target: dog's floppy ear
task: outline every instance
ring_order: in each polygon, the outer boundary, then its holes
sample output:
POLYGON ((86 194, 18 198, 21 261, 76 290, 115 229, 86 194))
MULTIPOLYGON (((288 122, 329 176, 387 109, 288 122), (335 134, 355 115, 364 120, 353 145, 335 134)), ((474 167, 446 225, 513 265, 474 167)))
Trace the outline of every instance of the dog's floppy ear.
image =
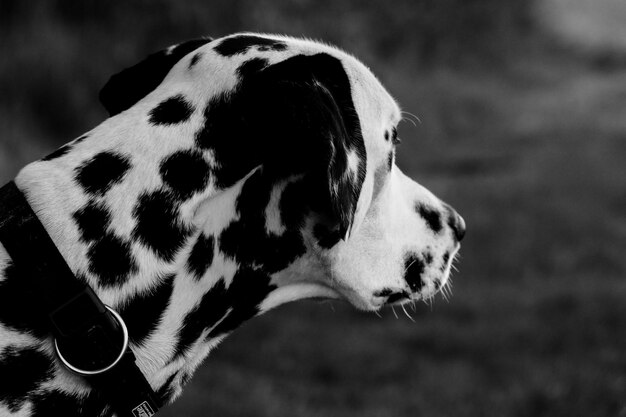
POLYGON ((100 92, 99 97, 102 103, 111 116, 115 115, 129 108, 153 90, 160 84, 171 69, 180 59, 189 53, 212 40, 210 37, 191 40, 175 45, 150 55, 139 63, 112 76, 100 92))
POLYGON ((258 97, 264 97, 265 105, 259 114, 259 126, 272 133, 272 155, 267 155, 268 159, 277 158, 276 165, 286 167, 292 164, 309 164, 325 177, 331 212, 338 222, 340 236, 346 238, 352 225, 366 170, 366 154, 359 118, 353 102, 350 81, 340 60, 330 55, 323 53, 311 56, 298 55, 259 71, 256 84, 263 91, 253 94, 258 97))

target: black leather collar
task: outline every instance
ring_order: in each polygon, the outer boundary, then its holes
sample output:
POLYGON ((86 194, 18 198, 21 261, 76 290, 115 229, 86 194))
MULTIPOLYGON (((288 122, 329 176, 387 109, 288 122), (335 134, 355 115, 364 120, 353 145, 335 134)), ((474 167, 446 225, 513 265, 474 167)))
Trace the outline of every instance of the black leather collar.
POLYGON ((23 301, 41 303, 47 316, 40 319, 48 321, 50 333, 54 338, 58 357, 69 369, 83 377, 108 403, 119 417, 149 417, 154 415, 161 406, 161 402, 136 364, 134 355, 128 344, 128 333, 120 316, 102 302, 88 285, 75 277, 22 193, 12 181, 0 188, 0 241, 19 270, 32 288, 36 288, 37 300, 23 301))

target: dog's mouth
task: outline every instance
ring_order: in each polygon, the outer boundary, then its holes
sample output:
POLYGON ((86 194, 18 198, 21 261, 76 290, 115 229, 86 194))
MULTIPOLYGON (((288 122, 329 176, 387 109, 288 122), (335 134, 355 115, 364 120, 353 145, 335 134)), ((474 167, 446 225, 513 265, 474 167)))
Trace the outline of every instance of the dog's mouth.
POLYGON ((402 307, 407 304, 414 304, 420 301, 431 304, 437 294, 441 294, 445 301, 452 297, 452 281, 451 279, 452 271, 456 269, 454 264, 458 258, 459 247, 458 246, 451 255, 445 257, 443 264, 438 268, 431 268, 423 272, 420 278, 420 285, 418 289, 408 284, 408 288, 384 288, 374 293, 371 303, 374 311, 390 305, 392 307, 398 306, 402 307))

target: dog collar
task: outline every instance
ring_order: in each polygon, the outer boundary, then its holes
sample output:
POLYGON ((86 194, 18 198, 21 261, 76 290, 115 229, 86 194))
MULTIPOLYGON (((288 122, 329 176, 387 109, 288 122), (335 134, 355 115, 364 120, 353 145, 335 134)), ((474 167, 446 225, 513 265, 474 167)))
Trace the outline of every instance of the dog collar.
POLYGON ((23 195, 13 181, 0 188, 0 240, 16 267, 23 272, 23 277, 34 291, 35 302, 42 306, 42 321, 47 319, 58 357, 65 367, 84 378, 96 391, 100 392, 119 417, 149 417, 154 415, 162 403, 136 364, 134 355, 128 344, 128 332, 122 318, 113 310, 102 302, 90 287, 74 275, 23 195))

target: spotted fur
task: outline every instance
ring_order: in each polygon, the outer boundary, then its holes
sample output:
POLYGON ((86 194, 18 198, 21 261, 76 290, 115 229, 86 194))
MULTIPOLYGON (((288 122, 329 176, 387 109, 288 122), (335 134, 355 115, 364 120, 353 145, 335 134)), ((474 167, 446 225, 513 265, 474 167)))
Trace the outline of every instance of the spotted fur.
MULTIPOLYGON (((16 179, 75 275, 91 286, 105 303, 120 312, 129 329, 132 349, 147 380, 166 403, 174 399, 210 350, 242 322, 286 302, 312 297, 341 298, 364 310, 432 297, 446 282, 465 227, 459 215, 395 166, 394 157, 400 113, 397 104, 363 64, 336 48, 311 41, 273 35, 239 34, 215 40, 204 38, 172 46, 113 76, 101 92, 101 100, 112 117, 85 135, 22 170, 16 179)), ((0 416, 112 416, 105 398, 59 365, 52 351, 35 289, 25 286, 20 271, 0 246, 0 416)))
POLYGON ((174 125, 187 121, 194 112, 194 108, 185 98, 185 97, 179 94, 172 97, 168 98, 160 103, 149 112, 149 118, 151 124, 158 125, 174 125))

